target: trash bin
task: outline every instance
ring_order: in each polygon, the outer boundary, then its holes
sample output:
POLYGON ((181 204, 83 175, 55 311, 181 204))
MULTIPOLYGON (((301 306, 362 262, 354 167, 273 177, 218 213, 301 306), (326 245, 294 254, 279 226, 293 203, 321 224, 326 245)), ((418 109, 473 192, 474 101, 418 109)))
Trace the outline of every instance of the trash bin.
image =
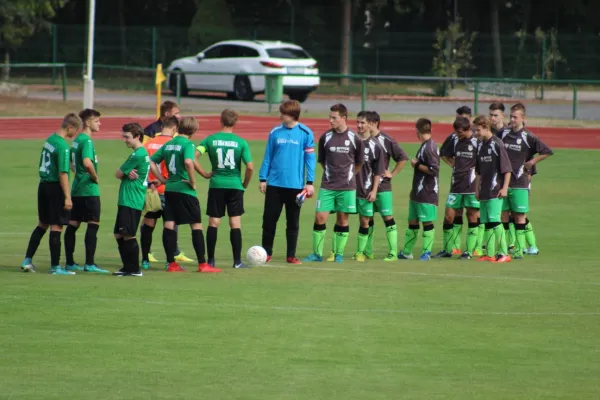
POLYGON ((269 104, 278 104, 282 102, 283 94, 283 76, 279 74, 265 75, 265 101, 269 104))

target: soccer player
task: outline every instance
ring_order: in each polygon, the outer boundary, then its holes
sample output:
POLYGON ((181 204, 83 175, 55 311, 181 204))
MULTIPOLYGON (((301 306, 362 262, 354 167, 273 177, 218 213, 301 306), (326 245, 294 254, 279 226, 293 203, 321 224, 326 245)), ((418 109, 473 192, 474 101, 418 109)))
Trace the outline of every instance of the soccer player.
POLYGON ((92 109, 84 109, 79 114, 83 127, 83 132, 79 133, 73 142, 71 148, 71 166, 76 174, 71 189, 73 205, 70 215, 70 219, 64 235, 66 262, 66 270, 71 271, 82 271, 109 274, 109 271, 100 268, 96 265, 94 260, 97 243, 97 234, 99 227, 101 208, 97 169, 97 157, 92 139, 93 135, 100 130, 100 113, 92 109), (73 257, 76 241, 76 232, 82 222, 87 223, 85 238, 85 264, 83 268, 76 264, 73 257))
POLYGON ((81 128, 81 120, 76 114, 71 113, 64 116, 60 129, 47 138, 42 148, 39 165, 40 182, 38 186, 38 224, 32 233, 21 268, 25 272, 36 272, 32 260, 46 231, 50 227, 49 245, 50 249, 50 274, 57 275, 71 275, 76 273, 68 271, 60 266, 61 234, 63 226, 69 220, 69 213, 73 206, 69 184, 70 158, 70 150, 65 138, 72 138, 81 128))
POLYGON ((334 104, 330 109, 329 119, 331 128, 320 137, 318 146, 318 162, 322 165, 324 172, 316 206, 316 212, 313 230, 313 253, 303 259, 307 262, 323 262, 323 248, 326 231, 326 221, 331 211, 336 212, 337 216, 336 224, 334 228, 335 236, 335 251, 334 262, 343 263, 343 256, 349 233, 348 214, 356 212, 356 174, 360 171, 363 161, 363 144, 358 135, 347 127, 347 108, 342 104, 334 104))
POLYGON ((446 140, 440 150, 440 155, 452 168, 451 188, 446 203, 443 231, 443 249, 434 257, 439 258, 447 258, 452 257, 453 253, 454 238, 460 231, 456 229, 456 215, 458 210, 467 209, 468 227, 466 250, 459 258, 470 259, 473 255, 476 249, 479 226, 478 219, 479 202, 475 197, 475 171, 476 155, 478 143, 472 131, 469 119, 464 117, 457 117, 453 124, 454 132, 452 140, 446 140))
POLYGON ((529 211, 529 196, 530 174, 535 165, 553 154, 552 150, 525 128, 524 124, 526 109, 523 104, 517 103, 511 107, 511 128, 502 131, 502 139, 512 164, 512 176, 507 197, 504 202, 502 219, 504 224, 509 222, 509 211, 513 214, 515 221, 516 240, 515 259, 522 259, 526 248, 526 230, 527 222, 526 215, 529 211))
POLYGON ((484 116, 480 116, 475 119, 474 124, 478 136, 481 140, 478 146, 476 166, 476 181, 475 185, 476 197, 480 202, 480 217, 485 226, 484 242, 486 246, 486 255, 479 258, 480 261, 505 262, 511 261, 508 251, 503 227, 501 223, 501 217, 503 202, 507 195, 511 174, 511 168, 510 161, 501 139, 491 133, 491 120, 484 116), (496 247, 499 242, 499 250, 496 255, 496 247))
POLYGON ((233 268, 249 268, 241 259, 242 240, 241 223, 241 217, 244 213, 244 192, 251 180, 254 168, 248 143, 233 132, 239 117, 236 111, 226 108, 221 114, 221 131, 205 138, 197 148, 198 156, 207 152, 213 169, 210 178, 207 206, 207 214, 209 218, 209 225, 207 237, 208 263, 211 267, 215 267, 215 250, 217 239, 217 230, 226 211, 229 218, 230 232, 230 239, 233 256, 233 268), (242 163, 246 165, 243 183, 241 179, 241 168, 242 163))
POLYGON ((416 123, 416 129, 417 137, 422 143, 416 155, 411 161, 411 165, 414 169, 412 188, 410 195, 408 218, 408 228, 405 232, 404 246, 402 251, 398 254, 398 259, 413 259, 412 250, 419 234, 419 221, 423 226, 423 247, 420 260, 425 261, 430 260, 435 235, 434 222, 437 217, 438 193, 438 179, 440 164, 440 160, 438 148, 432 138, 432 125, 430 120, 421 117, 416 123))
MULTIPOLYGON (((406 163, 408 157, 404 150, 400 147, 395 139, 380 130, 380 117, 377 112, 371 111, 366 114, 367 123, 371 134, 376 138, 383 150, 384 165, 385 169, 379 185, 377 196, 374 203, 374 211, 381 215, 386 227, 386 236, 388 244, 388 254, 383 261, 397 261, 398 248, 397 227, 393 215, 393 200, 391 179, 401 171, 406 163), (390 158, 396 163, 392 171, 389 171, 390 158)), ((369 224, 369 234, 365 252, 366 258, 373 258, 372 244, 373 240, 374 226, 373 218, 371 218, 369 224)))
POLYGON ((192 241, 198 263, 198 272, 209 273, 221 272, 221 270, 213 268, 206 263, 205 254, 205 246, 200 207, 196 192, 194 156, 194 146, 190 139, 198 130, 198 121, 193 117, 182 117, 178 125, 178 136, 164 144, 151 158, 151 169, 156 178, 166 184, 165 191, 165 207, 163 211, 164 228, 163 233, 163 244, 168 262, 167 272, 182 272, 183 270, 175 260, 175 253, 177 246, 177 234, 174 229, 176 225, 190 224, 192 241), (167 180, 161 175, 158 165, 164 161, 169 174, 167 180))
POLYGON ((147 151, 142 143, 144 132, 141 126, 137 123, 127 123, 122 128, 122 137, 127 147, 132 149, 133 151, 124 163, 116 170, 115 177, 121 181, 118 196, 118 210, 114 229, 114 233, 123 265, 121 269, 112 274, 118 276, 144 276, 140 269, 139 256, 139 247, 136 237, 136 233, 144 206, 148 183, 149 165, 150 159, 147 151))
POLYGON ((147 126, 144 130, 144 144, 154 137, 158 133, 162 132, 163 123, 164 119, 171 116, 175 117, 179 120, 181 117, 180 113, 180 109, 177 103, 170 101, 166 101, 161 104, 160 109, 160 116, 158 120, 147 126))
POLYGON ((491 125, 491 130, 494 135, 500 137, 503 131, 508 128, 504 123, 505 115, 504 116, 505 111, 505 107, 503 103, 499 102, 493 102, 489 107, 489 117, 491 121, 492 127, 491 125))
POLYGON ((363 143, 364 153, 362 166, 359 172, 356 176, 356 206, 359 217, 359 226, 357 250, 354 257, 356 261, 363 262, 366 260, 365 251, 369 234, 369 223, 374 214, 374 203, 376 199, 381 178, 385 170, 385 159, 383 155, 383 150, 378 141, 371 132, 367 119, 368 112, 362 111, 357 114, 357 131, 363 143))
POLYGON ((306 125, 298 122, 301 111, 300 103, 294 100, 289 100, 282 103, 279 108, 281 125, 274 128, 269 135, 262 164, 259 173, 259 189, 265 196, 263 219, 262 247, 266 250, 269 262, 272 256, 277 223, 284 206, 286 215, 286 239, 287 243, 286 262, 299 265, 300 261, 295 257, 299 231, 299 222, 301 207, 297 202, 297 195, 305 189, 307 197, 311 197, 314 193, 313 181, 315 176, 316 158, 314 150, 314 134, 306 125))

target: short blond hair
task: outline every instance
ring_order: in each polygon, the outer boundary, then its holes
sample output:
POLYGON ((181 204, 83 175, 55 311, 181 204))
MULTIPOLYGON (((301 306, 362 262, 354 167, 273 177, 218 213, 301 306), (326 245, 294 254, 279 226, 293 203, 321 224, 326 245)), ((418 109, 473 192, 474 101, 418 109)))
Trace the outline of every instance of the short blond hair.
POLYGON ((81 129, 82 125, 82 121, 81 119, 77 114, 73 113, 69 113, 64 116, 61 126, 62 129, 67 129, 71 127, 75 128, 77 130, 81 129))
POLYGON ((199 124, 195 117, 188 116, 186 117, 182 117, 178 124, 178 133, 187 136, 192 136, 199 128, 199 124))
POLYGON ((477 126, 486 129, 486 130, 490 130, 492 125, 491 119, 487 116, 481 115, 475 118, 472 125, 477 126))
POLYGON ((220 120, 222 125, 229 128, 235 126, 239 117, 239 114, 234 110, 229 108, 222 111, 220 120))

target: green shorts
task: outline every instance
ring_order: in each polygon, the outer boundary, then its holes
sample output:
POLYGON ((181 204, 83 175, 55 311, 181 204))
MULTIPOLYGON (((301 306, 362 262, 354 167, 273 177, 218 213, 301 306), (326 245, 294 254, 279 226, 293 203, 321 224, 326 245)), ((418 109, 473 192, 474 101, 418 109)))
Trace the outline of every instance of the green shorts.
POLYGON ((357 212, 360 216, 367 217, 373 217, 374 213, 374 203, 362 198, 357 198, 356 201, 357 212))
POLYGON ((523 188, 509 188, 507 197, 503 199, 504 201, 502 211, 510 211, 514 213, 529 213, 529 189, 523 188))
POLYGON ((391 191, 384 192, 378 192, 374 204, 374 212, 378 212, 382 217, 390 216, 393 215, 393 197, 391 191))
POLYGON ((434 222, 437 218, 437 206, 431 204, 423 203, 419 203, 409 200, 409 206, 408 221, 418 220, 420 222, 434 222))
POLYGON ((480 200, 480 219, 481 223, 501 222, 501 218, 504 199, 500 198, 494 198, 496 199, 484 200, 480 200))
POLYGON ((353 213, 357 213, 356 202, 356 190, 349 190, 339 191, 324 189, 320 189, 317 202, 316 203, 316 212, 332 212, 353 213))
POLYGON ((475 194, 462 194, 450 193, 447 199, 446 206, 447 208, 456 209, 469 208, 480 209, 480 202, 476 199, 475 194))

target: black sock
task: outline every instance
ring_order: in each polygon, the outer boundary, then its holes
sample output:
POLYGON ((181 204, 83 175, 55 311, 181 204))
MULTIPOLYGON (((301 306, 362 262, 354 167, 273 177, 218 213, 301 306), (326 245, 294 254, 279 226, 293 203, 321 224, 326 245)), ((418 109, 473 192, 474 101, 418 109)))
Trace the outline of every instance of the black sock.
POLYGON ((51 231, 49 238, 50 255, 51 261, 51 267, 60 266, 61 241, 61 232, 57 231, 51 231))
POLYGON ((139 271, 139 248, 137 239, 133 238, 128 240, 124 240, 122 247, 123 247, 123 254, 125 258, 125 269, 130 272, 135 272, 139 271))
POLYGON ((32 259, 34 256, 39 246, 40 242, 42 238, 45 234, 46 230, 38 226, 37 226, 32 233, 30 239, 29 243, 27 248, 25 257, 32 259))
POLYGON ((287 257, 295 257, 296 253, 297 244, 298 238, 298 232, 297 228, 292 230, 286 230, 287 253, 287 257))
POLYGON ((65 232, 64 238, 64 242, 66 261, 66 265, 74 265, 75 263, 74 258, 74 254, 76 242, 76 232, 78 228, 74 226, 68 225, 65 232))
POLYGON ((140 230, 141 232, 141 241, 142 261, 149 261, 148 256, 151 250, 152 240, 152 236, 154 228, 147 225, 143 224, 140 230))
POLYGON ((123 247, 124 239, 122 238, 118 239, 117 240, 118 249, 123 266, 125 266, 126 262, 126 259, 124 255, 123 247))
POLYGON ((192 240, 194 249, 196 253, 197 260, 200 265, 206 262, 205 253, 205 245, 203 231, 202 229, 192 229, 192 240))
POLYGON ((207 248, 207 255, 209 260, 214 260, 215 256, 215 251, 217 239, 217 235, 218 231, 216 227, 213 227, 209 226, 207 230, 206 244, 207 248))
POLYGON ((181 252, 181 251, 178 245, 178 226, 180 225, 175 225, 174 230, 175 234, 176 232, 175 247, 175 256, 179 256, 181 252))
POLYGON ((164 228, 163 233, 163 244, 166 254, 168 264, 175 262, 175 253, 177 245, 177 234, 173 229, 164 228))
POLYGON ((86 265, 95 265, 95 255, 97 244, 97 233, 99 229, 99 224, 89 224, 89 222, 86 230, 85 239, 86 265))
POLYGON ((237 265, 241 263, 242 234, 240 228, 235 228, 230 230, 230 239, 231 243, 234 262, 237 265))

